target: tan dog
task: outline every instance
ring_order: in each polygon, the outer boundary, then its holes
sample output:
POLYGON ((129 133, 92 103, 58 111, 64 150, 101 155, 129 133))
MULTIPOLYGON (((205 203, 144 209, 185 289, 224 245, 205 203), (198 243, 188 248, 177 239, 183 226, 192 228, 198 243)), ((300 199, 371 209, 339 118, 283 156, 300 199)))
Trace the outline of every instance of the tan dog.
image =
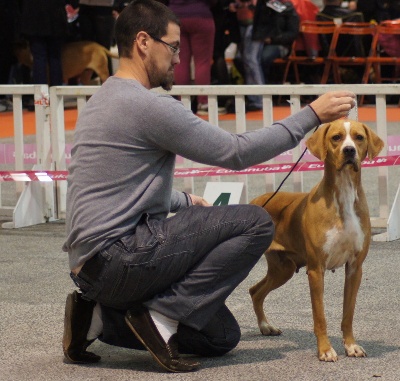
MULTIPOLYGON (((87 69, 93 70, 99 77, 102 83, 110 76, 108 65, 108 57, 113 58, 118 58, 118 55, 113 53, 98 43, 89 41, 79 41, 67 43, 63 46, 62 53, 62 61, 63 79, 64 83, 68 83, 68 80, 75 77, 81 77, 82 84, 87 85, 90 83, 91 72, 83 74, 87 69)), ((32 69, 33 59, 29 47, 29 45, 25 40, 15 45, 14 52, 17 58, 18 62, 32 69)))
MULTIPOLYGON (((99 77, 102 83, 110 76, 108 65, 108 57, 113 58, 118 58, 118 56, 96 42, 84 41, 78 41, 65 44, 62 51, 62 65, 64 82, 67 83, 68 79, 80 76, 87 69, 93 70, 99 77)), ((81 79, 82 84, 86 85, 91 78, 83 79, 83 76, 81 79)))
POLYGON ((265 205, 272 194, 265 194, 255 199, 250 203, 262 206, 269 212, 275 224, 275 234, 273 242, 265 254, 267 259, 268 269, 266 277, 250 289, 254 308, 262 335, 280 335, 281 331, 269 324, 263 310, 263 302, 269 292, 285 284, 300 267, 307 266, 307 271, 311 296, 315 335, 317 339, 318 356, 321 361, 337 361, 338 357, 328 338, 323 302, 324 295, 324 274, 326 270, 333 270, 345 265, 345 282, 342 324, 343 338, 346 355, 352 357, 366 357, 365 350, 357 344, 354 338, 352 325, 357 294, 362 277, 362 264, 368 252, 371 235, 371 230, 368 206, 361 182, 361 162, 368 156, 371 160, 378 155, 384 145, 383 141, 365 125, 355 121, 341 119, 322 126, 308 139, 306 144, 310 152, 324 162, 324 177, 309 193, 297 193, 279 192, 265 205))

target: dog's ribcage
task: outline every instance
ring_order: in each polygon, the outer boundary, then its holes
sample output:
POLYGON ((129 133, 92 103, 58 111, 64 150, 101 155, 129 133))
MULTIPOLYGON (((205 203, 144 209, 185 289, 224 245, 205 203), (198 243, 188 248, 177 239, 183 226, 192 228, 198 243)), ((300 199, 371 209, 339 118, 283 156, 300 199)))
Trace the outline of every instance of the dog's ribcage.
POLYGON ((351 263, 355 258, 355 255, 361 250, 364 244, 365 235, 360 224, 360 220, 355 211, 355 205, 358 201, 357 191, 346 170, 338 174, 336 184, 336 190, 334 198, 336 216, 332 220, 335 224, 326 232, 326 241, 323 247, 324 252, 327 256, 326 261, 326 268, 330 270, 343 266, 347 262, 351 263))

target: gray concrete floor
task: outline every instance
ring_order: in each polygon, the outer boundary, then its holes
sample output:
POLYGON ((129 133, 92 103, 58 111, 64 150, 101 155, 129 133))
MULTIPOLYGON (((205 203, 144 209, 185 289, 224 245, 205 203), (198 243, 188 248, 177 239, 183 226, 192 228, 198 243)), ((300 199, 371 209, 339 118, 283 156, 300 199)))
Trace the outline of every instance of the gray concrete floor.
POLYGON ((265 304, 270 320, 284 331, 281 337, 263 337, 259 332, 247 289, 265 275, 266 265, 263 257, 247 278, 228 299, 227 303, 239 321, 242 331, 242 339, 237 348, 229 354, 219 358, 201 358, 202 368, 198 372, 187 374, 168 374, 155 364, 149 353, 112 347, 97 341, 90 348, 103 357, 97 365, 73 365, 64 363, 61 345, 65 297, 75 288, 68 274, 67 255, 61 251, 65 226, 62 221, 13 230, 0 229, 0 381, 89 380, 261 380, 282 381, 289 380, 322 381, 373 380, 400 381, 400 307, 399 296, 400 240, 389 242, 372 242, 369 254, 365 262, 362 282, 357 302, 354 324, 355 336, 368 354, 367 358, 346 358, 342 344, 340 327, 344 273, 343 268, 326 274, 325 306, 329 333, 333 345, 339 356, 338 363, 323 363, 317 359, 307 278, 304 269, 283 287, 271 293, 265 304))

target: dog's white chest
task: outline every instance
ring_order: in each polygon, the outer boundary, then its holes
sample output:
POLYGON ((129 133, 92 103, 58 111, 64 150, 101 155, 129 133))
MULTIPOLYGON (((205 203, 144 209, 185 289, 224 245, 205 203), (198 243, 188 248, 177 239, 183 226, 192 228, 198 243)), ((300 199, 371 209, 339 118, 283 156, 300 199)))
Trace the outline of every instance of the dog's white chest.
POLYGON ((357 253, 363 248, 365 235, 360 223, 360 220, 355 211, 354 206, 356 199, 356 194, 350 183, 346 185, 341 184, 349 189, 342 188, 337 200, 335 200, 336 210, 335 223, 333 227, 326 232, 326 240, 323 249, 327 256, 326 261, 326 269, 332 270, 342 266, 347 262, 351 263, 355 258, 357 253))

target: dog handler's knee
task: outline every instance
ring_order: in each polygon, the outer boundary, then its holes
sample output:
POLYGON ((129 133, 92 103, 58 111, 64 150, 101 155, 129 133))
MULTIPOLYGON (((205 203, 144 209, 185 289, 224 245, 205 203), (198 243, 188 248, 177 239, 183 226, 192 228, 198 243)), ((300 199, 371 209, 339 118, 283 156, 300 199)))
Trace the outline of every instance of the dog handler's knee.
POLYGON ((179 352, 185 354, 193 354, 201 356, 212 357, 221 356, 227 353, 236 347, 240 340, 241 332, 238 322, 226 305, 223 305, 215 314, 202 330, 198 331, 182 324, 178 325, 178 332, 179 352))

